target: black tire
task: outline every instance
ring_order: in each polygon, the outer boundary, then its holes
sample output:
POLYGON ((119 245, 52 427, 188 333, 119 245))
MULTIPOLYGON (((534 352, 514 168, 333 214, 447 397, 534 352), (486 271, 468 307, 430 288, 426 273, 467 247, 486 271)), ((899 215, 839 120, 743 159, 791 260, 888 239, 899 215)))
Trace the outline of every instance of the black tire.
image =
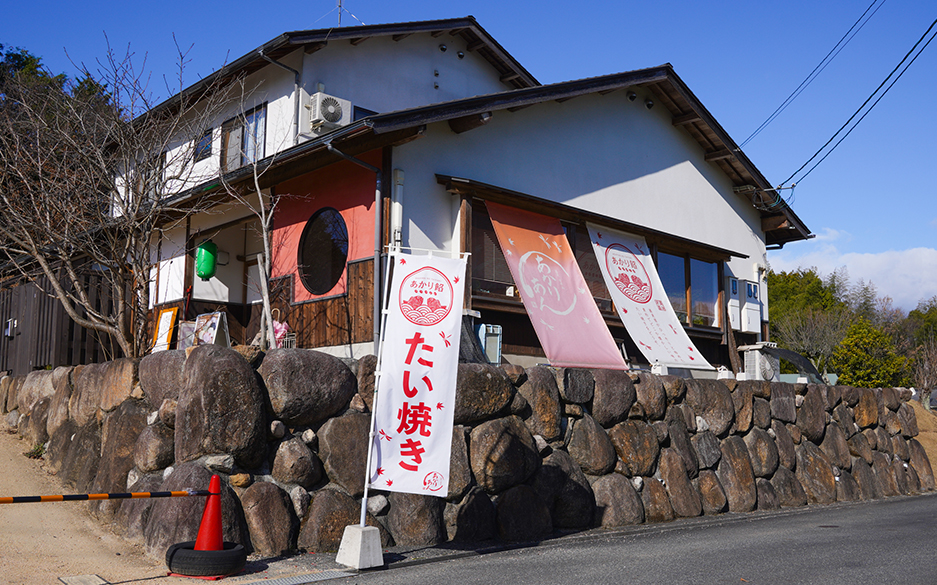
POLYGON ((195 540, 172 545, 166 552, 166 563, 170 572, 182 575, 193 576, 225 576, 234 574, 242 570, 246 563, 247 552, 241 544, 227 542, 223 542, 224 550, 216 551, 208 551, 194 550, 195 540))

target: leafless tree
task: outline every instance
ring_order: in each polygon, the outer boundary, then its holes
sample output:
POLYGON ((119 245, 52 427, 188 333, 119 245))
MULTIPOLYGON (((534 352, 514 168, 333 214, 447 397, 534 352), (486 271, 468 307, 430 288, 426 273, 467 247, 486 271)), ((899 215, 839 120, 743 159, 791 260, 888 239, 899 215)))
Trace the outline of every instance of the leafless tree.
POLYGON ((850 314, 844 310, 823 311, 809 308, 801 312, 791 313, 776 321, 777 335, 782 345, 807 357, 825 377, 827 364, 835 349, 843 339, 850 324, 850 314))
MULTIPOLYGON (((7 274, 14 272, 31 282, 49 282, 46 292, 59 300, 70 318, 79 325, 111 337, 126 356, 139 357, 151 348, 147 318, 150 306, 151 248, 157 234, 196 210, 198 204, 185 197, 189 189, 207 179, 198 174, 193 163, 199 143, 230 96, 225 88, 217 85, 194 97, 181 94, 157 108, 145 71, 139 70, 129 49, 123 56, 110 50, 93 71, 84 67, 78 83, 52 84, 18 75, 7 82, 0 106, 0 205, 4 206, 0 228, 0 251, 5 257, 7 274)), ((186 54, 179 50, 179 78, 166 86, 170 93, 182 92, 186 54)))
POLYGON ((915 350, 912 360, 912 382, 921 394, 921 401, 925 408, 930 410, 930 397, 932 392, 937 385, 937 338, 929 335, 915 350))

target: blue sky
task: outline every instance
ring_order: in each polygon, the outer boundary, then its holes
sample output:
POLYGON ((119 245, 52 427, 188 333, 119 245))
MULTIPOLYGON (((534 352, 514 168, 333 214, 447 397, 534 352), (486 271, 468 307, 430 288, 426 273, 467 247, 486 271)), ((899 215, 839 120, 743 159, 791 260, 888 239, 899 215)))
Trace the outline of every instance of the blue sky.
MULTIPOLYGON (((873 0, 757 2, 742 0, 571 3, 552 0, 407 1, 345 0, 345 8, 366 24, 472 16, 543 84, 671 63, 681 77, 738 144, 744 141, 818 64, 873 0)), ((776 271, 815 266, 825 275, 844 265, 853 281, 870 279, 880 292, 908 311, 920 300, 937 296, 937 182, 930 177, 937 163, 932 142, 937 133, 937 119, 932 106, 937 89, 937 40, 918 59, 850 136, 794 190, 793 208, 817 237, 768 254, 776 271)), ((166 97, 162 77, 178 73, 175 41, 190 52, 185 74, 187 85, 285 31, 334 27, 338 21, 335 0, 243 2, 63 2, 38 0, 7 6, 0 28, 0 44, 27 48, 55 72, 74 73, 74 61, 92 66, 109 45, 121 52, 129 46, 153 74, 152 91, 166 97)), ((846 120, 875 89, 937 17, 937 4, 931 0, 879 0, 877 12, 811 85, 780 116, 743 149, 771 183, 781 183, 806 161, 846 120)), ((342 25, 357 23, 346 11, 342 25)))

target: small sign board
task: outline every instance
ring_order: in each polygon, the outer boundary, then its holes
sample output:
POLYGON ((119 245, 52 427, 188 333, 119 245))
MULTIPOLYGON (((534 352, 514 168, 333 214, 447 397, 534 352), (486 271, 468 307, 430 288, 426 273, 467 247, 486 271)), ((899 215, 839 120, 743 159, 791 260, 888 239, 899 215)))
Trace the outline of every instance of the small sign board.
POLYGON ((197 316, 195 324, 195 332, 194 345, 211 344, 215 344, 230 347, 230 340, 226 316, 226 312, 215 312, 197 316))

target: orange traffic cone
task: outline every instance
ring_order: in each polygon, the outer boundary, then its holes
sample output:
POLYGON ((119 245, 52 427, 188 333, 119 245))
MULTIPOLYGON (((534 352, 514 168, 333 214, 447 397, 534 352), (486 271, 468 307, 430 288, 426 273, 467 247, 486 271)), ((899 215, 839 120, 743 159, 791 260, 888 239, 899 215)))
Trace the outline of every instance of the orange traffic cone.
POLYGON ((220 479, 219 475, 213 475, 210 481, 209 492, 194 547, 195 551, 220 551, 224 549, 222 530, 222 516, 220 496, 220 479))

